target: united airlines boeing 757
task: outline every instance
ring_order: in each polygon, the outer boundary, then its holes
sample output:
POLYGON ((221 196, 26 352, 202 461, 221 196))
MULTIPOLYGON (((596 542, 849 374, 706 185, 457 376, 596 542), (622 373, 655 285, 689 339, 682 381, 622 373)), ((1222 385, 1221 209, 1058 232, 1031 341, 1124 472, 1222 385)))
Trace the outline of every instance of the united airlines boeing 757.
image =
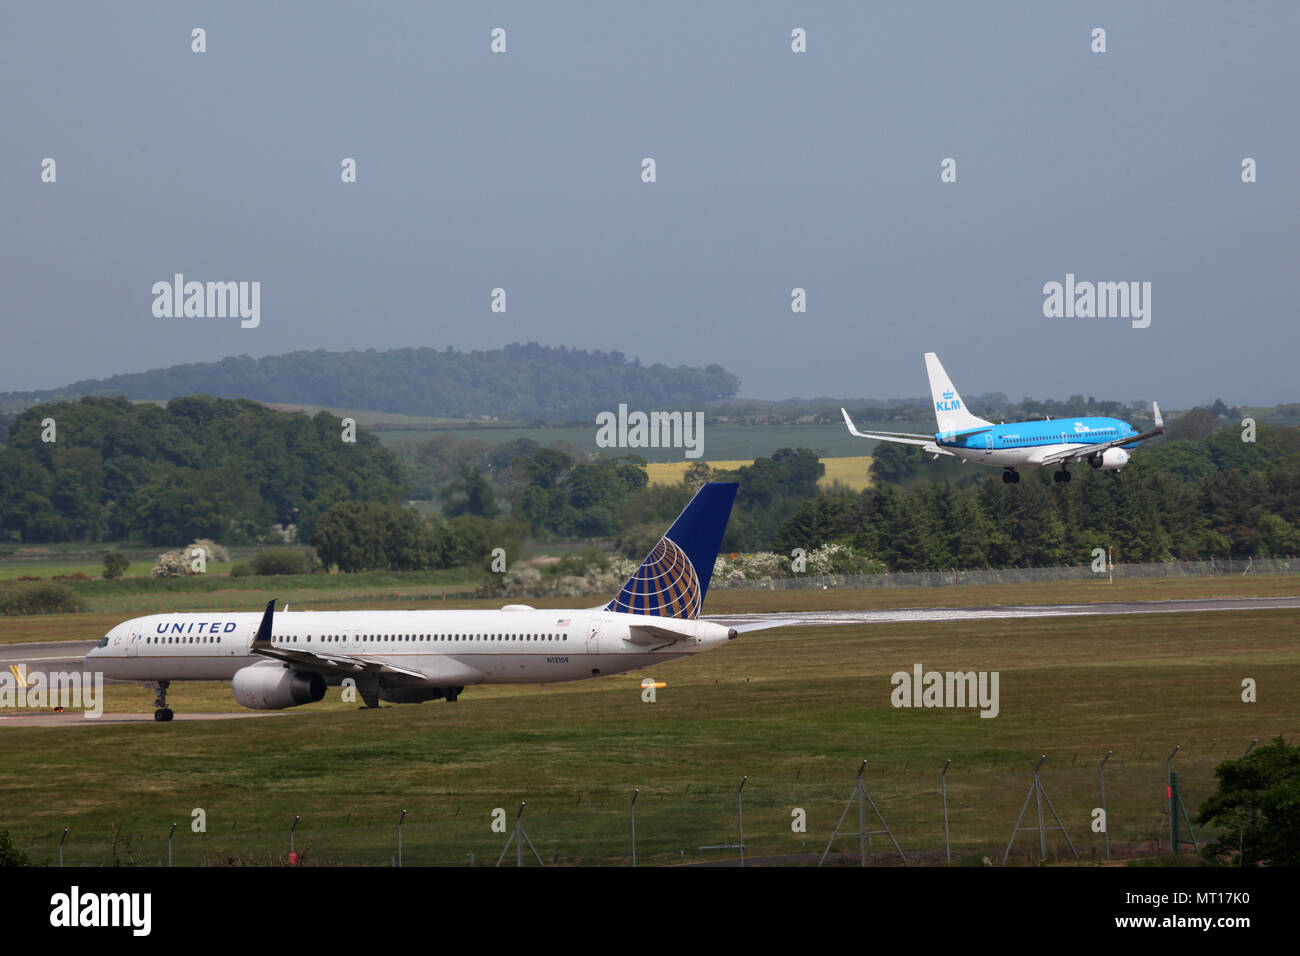
POLYGON ((734 483, 706 483, 614 598, 602 607, 573 610, 539 610, 518 603, 495 611, 348 611, 275 613, 273 600, 262 613, 174 613, 136 618, 114 627, 86 657, 85 667, 112 679, 149 682, 157 689, 155 719, 172 720, 165 698, 170 681, 230 679, 237 702, 253 709, 281 709, 322 700, 326 687, 351 679, 368 708, 382 701, 408 703, 439 699, 454 701, 466 686, 485 683, 552 683, 622 673, 708 650, 733 640, 740 632, 778 626, 784 621, 767 620, 731 627, 698 619, 737 489, 734 483))
POLYGON ((966 408, 935 353, 924 354, 938 429, 934 435, 874 431, 865 434, 857 429, 845 408, 842 412, 850 433, 857 437, 915 445, 936 458, 945 455, 1004 468, 1003 482, 1019 482, 1018 468, 1056 466, 1054 481, 1069 482, 1068 464, 1086 462, 1093 468, 1118 471, 1128 463, 1131 452, 1141 441, 1163 433, 1163 420, 1157 404, 1153 402, 1154 429, 1142 433, 1120 419, 1094 417, 995 424, 974 416, 966 408))

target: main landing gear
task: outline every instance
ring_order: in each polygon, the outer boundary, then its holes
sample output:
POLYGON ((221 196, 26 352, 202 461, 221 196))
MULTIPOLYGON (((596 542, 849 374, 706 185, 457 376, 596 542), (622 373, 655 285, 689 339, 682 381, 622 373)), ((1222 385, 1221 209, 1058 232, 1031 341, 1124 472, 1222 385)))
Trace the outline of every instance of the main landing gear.
POLYGON ((1071 474, 1064 467, 1060 470, 1054 472, 1054 482, 1059 483, 1068 483, 1071 479, 1071 474))
POLYGON ((1019 483, 1020 479, 1019 473, 1013 469, 1007 467, 1002 474, 1002 479, 1004 483, 1009 484, 1019 483))
POLYGON ((170 681, 162 680, 154 683, 156 691, 156 698, 154 704, 155 708, 154 719, 160 722, 167 722, 172 720, 174 716, 173 711, 166 706, 166 696, 170 681))

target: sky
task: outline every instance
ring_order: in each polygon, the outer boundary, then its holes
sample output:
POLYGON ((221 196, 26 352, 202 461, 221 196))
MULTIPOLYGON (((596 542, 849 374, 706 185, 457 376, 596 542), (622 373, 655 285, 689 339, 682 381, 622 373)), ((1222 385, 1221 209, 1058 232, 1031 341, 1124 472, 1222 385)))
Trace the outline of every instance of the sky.
POLYGON ((721 365, 740 377, 745 398, 925 395, 923 352, 936 351, 962 392, 1151 401, 1176 409, 1222 397, 1232 405, 1298 401, 1300 214, 1300 3, 1268 3, 568 3, 19 3, 0 6, 1 391, 35 389, 180 363, 308 349, 495 348, 517 340, 622 352, 647 364, 721 365), (155 316, 153 285, 179 273, 189 281, 260 282, 260 320, 155 316), (1124 318, 1044 316, 1045 283, 1150 282, 1149 326, 1124 318), (342 182, 343 159, 356 160, 356 182, 342 182), (793 289, 805 289, 806 312, 792 312, 793 289), (506 312, 491 311, 495 288, 505 289, 506 312), (1242 182, 1244 158, 1254 159, 1256 182, 1242 182), (807 52, 792 51, 794 29, 805 31, 807 52), (955 160, 955 182, 941 181, 944 159, 955 160), (491 51, 495 29, 505 30, 505 53, 491 51), (206 52, 192 51, 194 28, 203 28, 206 52), (642 181, 645 158, 655 160, 655 182, 642 181), (1105 52, 1093 52, 1095 28, 1105 29, 1105 52))

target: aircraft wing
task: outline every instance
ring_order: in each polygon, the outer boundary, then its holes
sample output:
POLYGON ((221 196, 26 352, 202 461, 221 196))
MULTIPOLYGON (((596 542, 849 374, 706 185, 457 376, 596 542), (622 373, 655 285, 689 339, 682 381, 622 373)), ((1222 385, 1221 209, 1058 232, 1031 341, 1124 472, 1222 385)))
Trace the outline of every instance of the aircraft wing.
POLYGON ((356 676, 362 674, 383 678, 389 681, 415 680, 424 681, 430 677, 423 673, 376 660, 366 660, 342 654, 273 645, 271 637, 275 600, 268 603, 257 633, 250 647, 250 653, 291 664, 298 669, 327 676, 356 676))
POLYGON ((909 433, 875 432, 870 434, 861 432, 856 428, 846 409, 842 408, 841 410, 850 433, 856 437, 871 438, 881 440, 910 439, 914 440, 907 443, 923 444, 934 440, 932 435, 909 433))
POLYGON ((1160 435, 1164 431, 1163 427, 1158 427, 1142 434, 1091 445, 1074 447, 1046 455, 1037 463, 1044 465, 1075 462, 1084 460, 1114 447, 1119 447, 1160 435))
POLYGON ((260 648, 255 642, 251 650, 254 654, 292 664, 297 669, 325 675, 355 676, 363 673, 387 679, 408 679, 427 680, 429 676, 420 672, 378 661, 366 660, 338 654, 322 654, 309 651, 270 646, 260 648))
POLYGON ((955 457, 954 453, 936 444, 933 435, 927 435, 911 433, 898 433, 878 431, 867 433, 859 431, 855 426, 846 409, 841 410, 850 433, 856 437, 921 446, 925 454, 943 455, 955 457))
POLYGON ((1046 455, 1037 464, 1044 465, 1081 461, 1112 448, 1134 443, 1163 434, 1163 419, 1157 403, 1153 401, 1154 428, 1149 431, 1129 437, 1091 445, 1068 449, 1046 455))

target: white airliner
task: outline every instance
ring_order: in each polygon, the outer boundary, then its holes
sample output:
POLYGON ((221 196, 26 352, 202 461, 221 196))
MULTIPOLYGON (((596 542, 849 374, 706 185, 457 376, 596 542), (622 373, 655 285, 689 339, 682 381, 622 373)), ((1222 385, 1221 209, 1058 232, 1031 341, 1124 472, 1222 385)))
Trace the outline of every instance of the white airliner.
POLYGON ((857 437, 915 445, 935 458, 944 455, 1004 468, 1003 482, 1019 482, 1018 468, 1058 466, 1053 478, 1058 482, 1069 482, 1068 464, 1086 461, 1093 468, 1118 471, 1128 463, 1131 451, 1143 440, 1163 433, 1163 420, 1157 404, 1153 402, 1155 429, 1142 433, 1120 419, 1093 417, 995 424, 974 416, 966 408, 935 353, 924 353, 938 429, 934 435, 874 431, 866 434, 856 428, 846 409, 841 410, 850 433, 857 437))
POLYGON ((487 683, 547 683, 585 679, 643 668, 723 645, 743 631, 779 626, 784 621, 766 620, 730 627, 698 619, 737 489, 734 483, 706 483, 612 601, 601 607, 573 610, 538 610, 525 605, 509 605, 498 611, 343 611, 275 613, 273 600, 262 613, 176 613, 145 616, 116 625, 87 655, 84 667, 112 679, 149 682, 157 689, 155 720, 173 719, 165 698, 170 681, 230 679, 236 701, 252 709, 280 709, 322 700, 326 687, 351 678, 367 707, 379 707, 379 701, 410 703, 443 698, 453 702, 466 686, 487 683))

